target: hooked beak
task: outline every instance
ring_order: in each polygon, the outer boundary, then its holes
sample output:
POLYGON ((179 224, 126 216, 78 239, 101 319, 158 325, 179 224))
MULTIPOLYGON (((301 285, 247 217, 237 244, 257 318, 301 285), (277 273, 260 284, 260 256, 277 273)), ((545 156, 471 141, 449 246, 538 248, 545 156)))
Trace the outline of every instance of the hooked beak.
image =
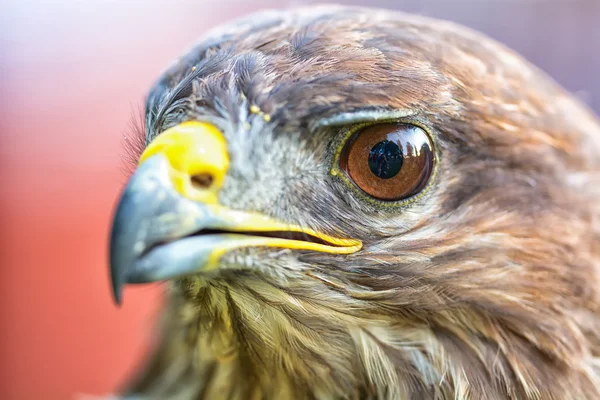
POLYGON ((218 194, 227 173, 229 162, 224 136, 213 126, 204 122, 189 121, 164 131, 149 145, 140 158, 140 165, 123 190, 114 216, 110 240, 110 266, 113 292, 116 302, 120 304, 122 287, 127 283, 142 283, 164 280, 217 268, 220 257, 228 251, 244 247, 274 247, 314 251, 338 254, 348 254, 358 251, 363 244, 358 240, 337 238, 303 227, 278 221, 261 214, 234 210, 218 204, 218 194), (291 239, 289 233, 301 233, 306 240, 291 239), (281 233, 288 233, 285 238, 281 233))

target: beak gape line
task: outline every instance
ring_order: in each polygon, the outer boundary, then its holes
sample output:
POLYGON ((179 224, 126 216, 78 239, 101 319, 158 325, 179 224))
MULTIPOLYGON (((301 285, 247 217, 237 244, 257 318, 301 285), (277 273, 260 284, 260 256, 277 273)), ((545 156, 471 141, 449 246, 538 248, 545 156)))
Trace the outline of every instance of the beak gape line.
POLYGON ((218 194, 229 168, 229 158, 225 140, 220 131, 213 126, 203 122, 189 121, 164 131, 149 145, 140 158, 140 165, 123 190, 114 216, 110 240, 110 266, 113 292, 116 302, 120 304, 123 285, 127 283, 142 283, 164 280, 217 268, 219 259, 227 251, 244 247, 275 247, 340 254, 351 254, 361 249, 363 243, 354 239, 342 239, 299 226, 275 220, 262 214, 234 210, 220 205, 218 201, 218 194), (320 242, 269 236, 261 236, 260 232, 291 232, 302 233, 317 238, 320 242), (210 177, 205 185, 198 185, 193 181, 196 176, 210 177))

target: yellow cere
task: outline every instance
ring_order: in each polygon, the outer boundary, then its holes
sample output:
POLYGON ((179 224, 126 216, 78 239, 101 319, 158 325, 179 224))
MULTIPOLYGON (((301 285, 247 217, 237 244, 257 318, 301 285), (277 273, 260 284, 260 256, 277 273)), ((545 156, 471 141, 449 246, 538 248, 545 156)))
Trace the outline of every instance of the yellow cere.
POLYGON ((152 141, 140 157, 140 164, 153 155, 160 154, 166 157, 170 164, 170 175, 174 188, 181 194, 187 198, 209 204, 217 203, 217 194, 222 185, 229 166, 229 160, 225 138, 215 126, 204 122, 190 121, 182 123, 163 132, 152 141), (200 189, 193 186, 190 176, 205 174, 212 176, 213 182, 208 188, 200 189))

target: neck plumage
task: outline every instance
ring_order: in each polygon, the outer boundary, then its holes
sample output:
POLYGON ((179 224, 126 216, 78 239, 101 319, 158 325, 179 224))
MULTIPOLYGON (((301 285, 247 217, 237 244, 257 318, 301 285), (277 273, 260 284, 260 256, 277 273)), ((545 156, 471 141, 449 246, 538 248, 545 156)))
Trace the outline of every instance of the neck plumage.
POLYGON ((146 369, 128 391, 132 395, 161 399, 421 399, 573 399, 600 398, 592 380, 593 371, 574 371, 561 362, 543 354, 524 338, 500 329, 489 320, 467 312, 442 313, 432 320, 422 320, 404 315, 381 313, 364 304, 364 299, 349 299, 347 295, 339 292, 332 294, 330 286, 322 285, 320 294, 316 286, 281 289, 263 280, 246 277, 243 281, 208 282, 197 278, 187 278, 174 289, 164 316, 162 339, 146 369))

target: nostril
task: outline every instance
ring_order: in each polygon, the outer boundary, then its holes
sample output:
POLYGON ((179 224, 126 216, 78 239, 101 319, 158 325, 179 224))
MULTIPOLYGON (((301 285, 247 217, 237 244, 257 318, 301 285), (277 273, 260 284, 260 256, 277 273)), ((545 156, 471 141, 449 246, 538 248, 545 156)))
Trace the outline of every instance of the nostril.
POLYGON ((208 189, 212 184, 214 180, 213 175, 212 175, 208 173, 202 173, 191 176, 191 182, 193 187, 197 189, 208 189))

